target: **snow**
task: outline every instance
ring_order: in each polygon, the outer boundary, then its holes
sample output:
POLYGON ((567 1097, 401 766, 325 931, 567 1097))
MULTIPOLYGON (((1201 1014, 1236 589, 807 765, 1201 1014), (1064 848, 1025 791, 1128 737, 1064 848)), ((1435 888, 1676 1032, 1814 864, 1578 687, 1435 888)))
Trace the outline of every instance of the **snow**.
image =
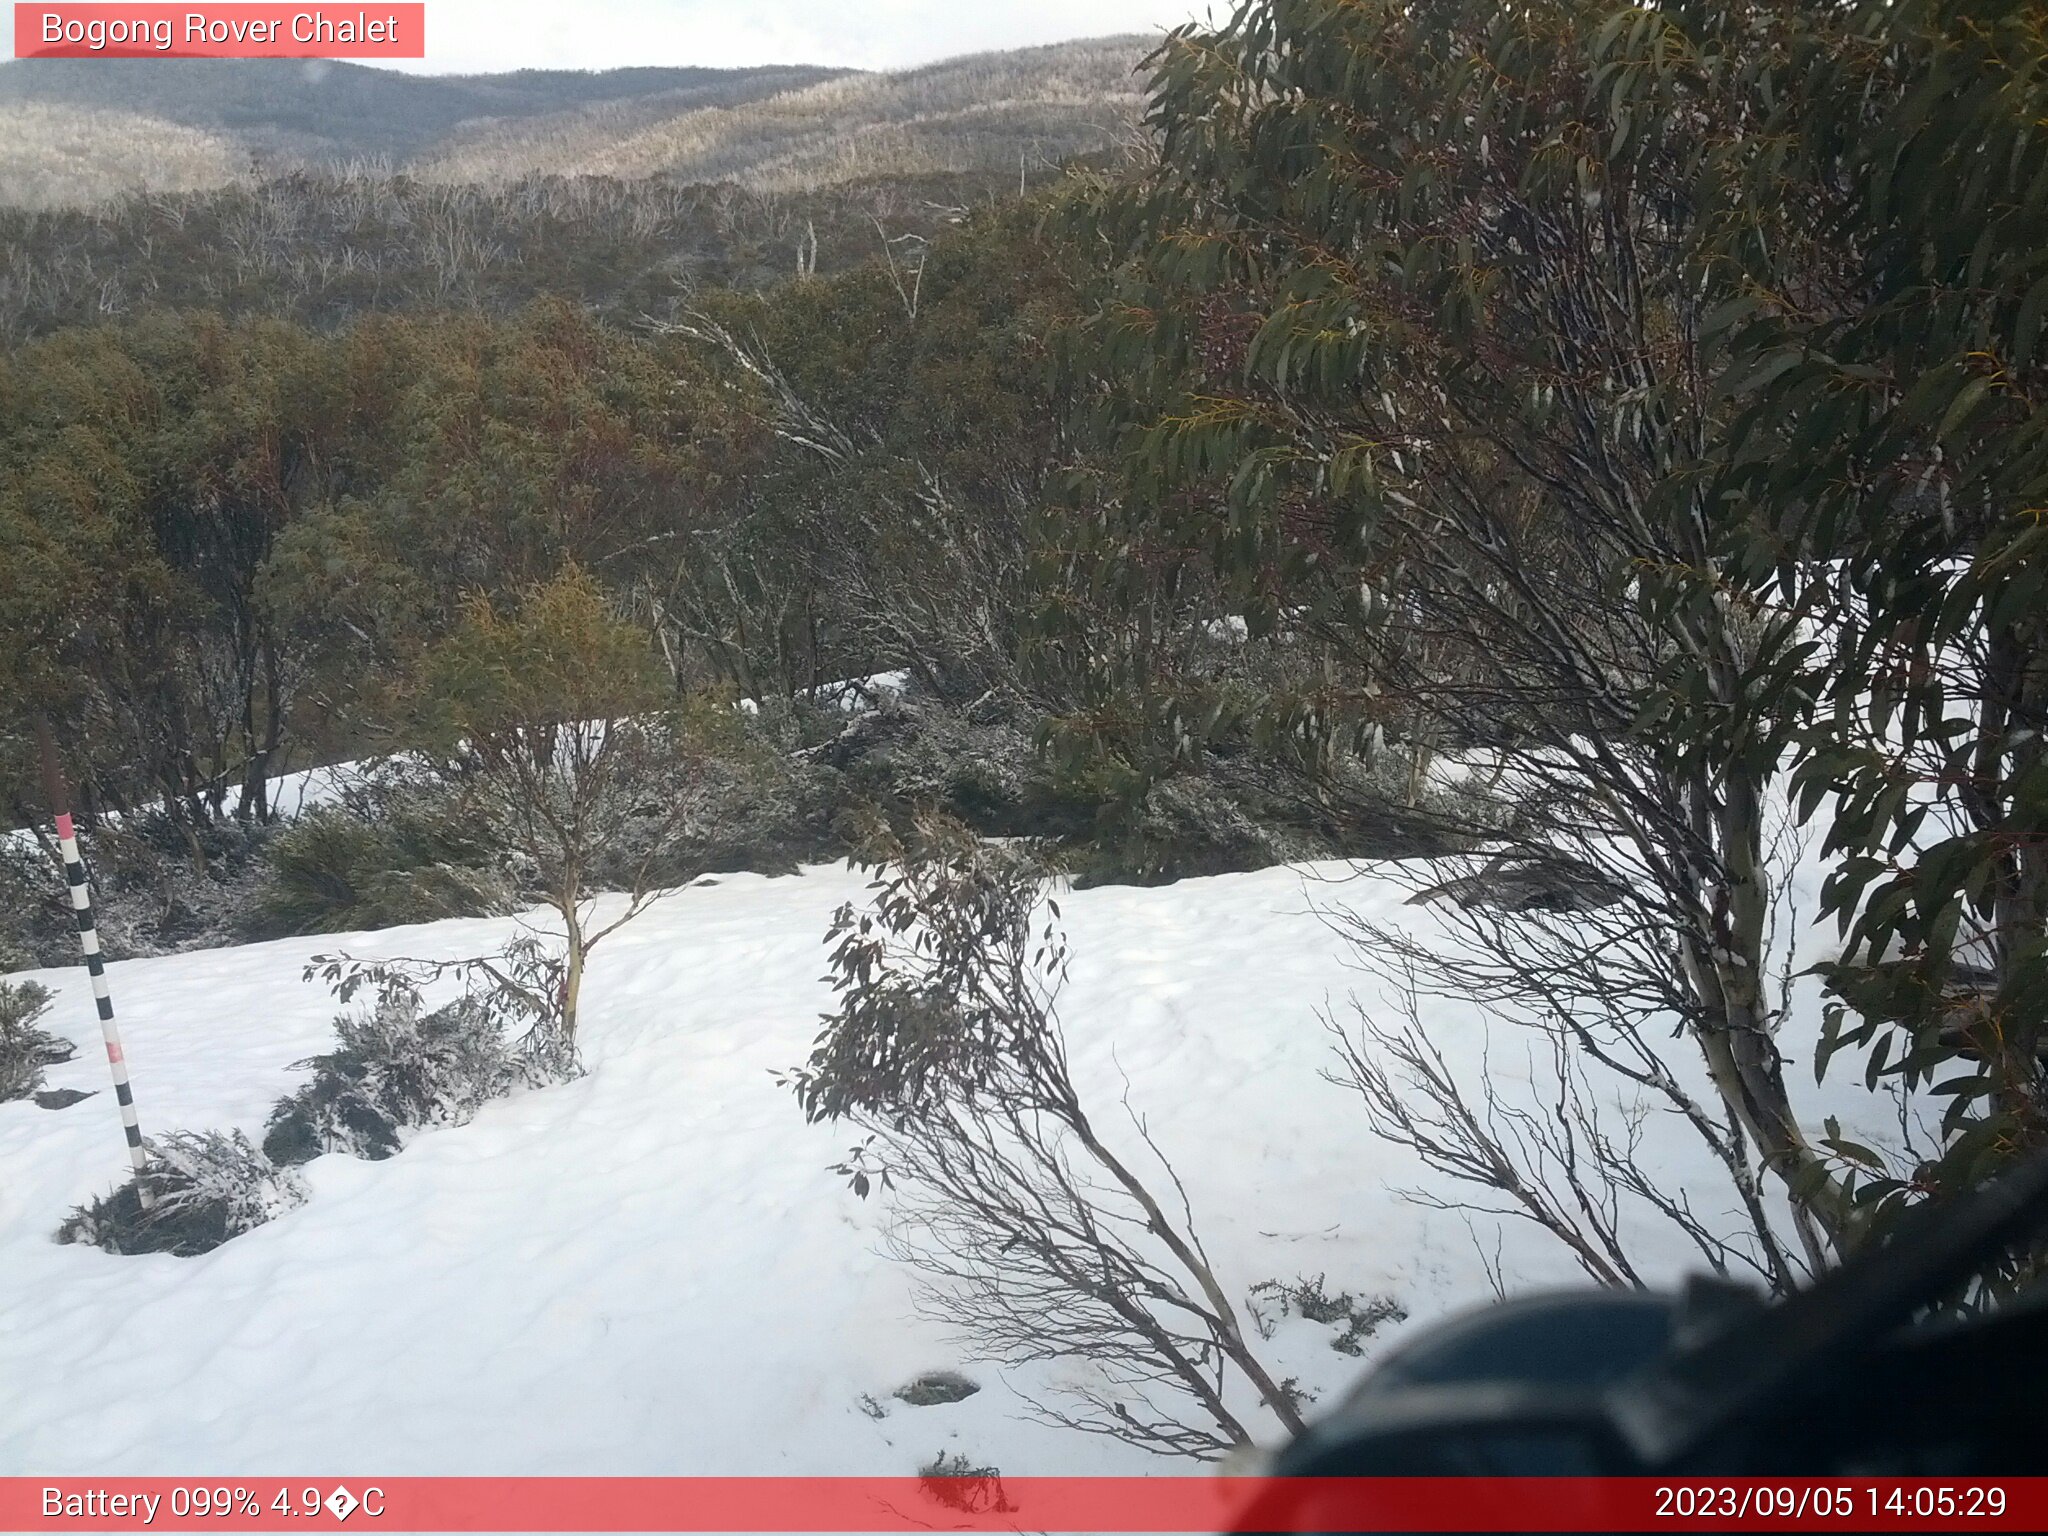
MULTIPOLYGON (((887 1197, 859 1202, 827 1168, 856 1139, 846 1127, 811 1127, 769 1073, 802 1061, 827 1001, 822 940, 833 907, 863 895, 866 878, 841 866, 786 877, 712 876, 662 901, 594 952, 584 1000, 586 1078, 488 1105, 471 1125, 422 1131, 391 1161, 323 1157, 307 1167, 308 1203, 200 1258, 122 1257, 50 1241, 60 1217, 125 1171, 112 1092, 60 1111, 0 1106, 0 1475, 290 1474, 347 1467, 381 1474, 911 1474, 942 1449, 1012 1473, 1190 1471, 1127 1447, 1031 1421, 1020 1393, 1043 1396, 1062 1368, 1004 1371, 978 1360, 915 1311, 916 1277, 878 1251, 887 1197), (913 1408, 889 1395, 921 1372, 951 1367, 984 1387, 960 1403, 913 1408)), ((1184 1177, 1202 1235, 1235 1297, 1265 1278, 1327 1274, 1331 1288, 1394 1295, 1413 1315, 1367 1348, 1491 1294, 1467 1223, 1398 1198, 1420 1169, 1372 1138, 1353 1099, 1318 1075, 1333 1063, 1318 1010, 1371 983, 1316 908, 1345 904, 1415 924, 1435 921, 1391 881, 1328 864, 1062 897, 1075 960, 1061 1009, 1083 1095, 1105 1137, 1139 1145, 1117 1102, 1125 1094, 1184 1177)), ((144 1130, 259 1129, 273 1101, 304 1079, 291 1064, 329 1046, 336 1003, 300 970, 313 953, 458 956, 500 948, 528 915, 142 959, 109 967, 144 1130)), ((82 1045, 49 1086, 107 1089, 83 972, 29 974, 63 993, 45 1026, 82 1045)), ((1294 1319, 1261 1349, 1281 1374, 1333 1394, 1363 1367, 1328 1348, 1333 1330, 1294 1319)), ((1584 1283, 1554 1239, 1511 1223, 1501 1253, 1514 1286, 1584 1283)), ((1486 1058, 1476 1014, 1433 1004, 1432 1036, 1467 1071, 1486 1058)), ((1659 1129, 1652 1158, 1687 1156, 1683 1133, 1659 1129)), ((1652 1243, 1672 1279, 1687 1255, 1652 1243)), ((1520 1047, 1491 1058, 1508 1081, 1520 1047)))
MULTIPOLYGON (((906 693, 912 679, 907 671, 895 670, 823 684, 808 694, 808 701, 816 706, 851 714, 864 712, 877 701, 906 693)), ((743 714, 758 715, 762 705, 757 698, 740 698, 735 705, 743 714)))
POLYGON ((348 790, 361 780, 361 766, 355 762, 290 772, 271 779, 266 788, 274 815, 287 819, 295 818, 310 810, 339 802, 348 790))

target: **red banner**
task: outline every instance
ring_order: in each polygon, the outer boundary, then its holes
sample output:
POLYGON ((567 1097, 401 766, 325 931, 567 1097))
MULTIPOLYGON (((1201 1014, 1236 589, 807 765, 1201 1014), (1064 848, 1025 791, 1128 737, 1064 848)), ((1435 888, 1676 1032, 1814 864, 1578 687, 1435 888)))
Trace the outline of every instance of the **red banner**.
POLYGON ((16 58, 212 58, 235 57, 308 58, 425 58, 425 4, 373 2, 369 4, 306 5, 247 3, 181 5, 159 4, 14 4, 14 48, 16 58))
POLYGON ((129 1530, 447 1532, 875 1532, 931 1530, 1148 1533, 1250 1530, 1277 1532, 1631 1532, 1675 1530, 2008 1531, 2048 1529, 2048 1479, 1693 1479, 1495 1478, 1275 1479, 1164 1475, 1156 1478, 237 1478, 0 1479, 0 1532, 129 1530))

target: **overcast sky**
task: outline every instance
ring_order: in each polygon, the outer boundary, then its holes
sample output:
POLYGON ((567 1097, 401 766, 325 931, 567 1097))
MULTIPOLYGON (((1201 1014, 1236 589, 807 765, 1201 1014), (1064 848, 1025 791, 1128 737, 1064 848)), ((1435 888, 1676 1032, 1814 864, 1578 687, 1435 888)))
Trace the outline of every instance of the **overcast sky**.
MULTIPOLYGON (((1208 0, 427 0, 428 57, 396 66, 439 73, 493 71, 532 67, 601 69, 629 65, 694 65, 727 67, 781 62, 891 69, 964 53, 1126 32, 1156 32, 1209 9, 1208 0)), ((336 0, 326 7, 339 14, 377 6, 336 0)), ((0 10, 11 56, 12 6, 0 10)))

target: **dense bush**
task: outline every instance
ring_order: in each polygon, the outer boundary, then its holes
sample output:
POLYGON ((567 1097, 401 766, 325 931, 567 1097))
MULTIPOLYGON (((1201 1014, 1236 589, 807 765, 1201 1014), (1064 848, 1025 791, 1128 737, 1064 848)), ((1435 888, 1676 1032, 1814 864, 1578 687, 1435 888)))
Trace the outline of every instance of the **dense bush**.
MULTIPOLYGON (((1063 659, 1086 679, 1063 731, 1142 783, 1250 733, 1288 751, 1319 793, 1330 765, 1388 744, 1495 755, 1519 823, 1471 830, 1525 870, 1590 869, 1610 899, 1556 924, 1551 900, 1477 903, 1444 946, 1359 919, 1361 957, 1400 968, 1408 1023, 1346 1059, 1388 1137, 1429 1157, 1446 1125, 1467 1167, 1432 1166, 1524 1204, 1552 1185, 1542 1220, 1607 1284, 1637 1283, 1609 1212, 1575 1225, 1592 1165, 1686 1230, 1715 1269, 1740 1261, 1779 1291, 1879 1240, 1912 1206, 1959 1196, 2048 1143, 2048 847, 2047 374, 2040 253, 2048 236, 2048 89, 2036 6, 1849 4, 1249 0, 1222 25, 1181 30, 1154 55, 1150 115, 1161 158, 1075 225, 1116 269, 1116 288, 1074 338, 1090 419, 1121 463, 1078 507, 1063 659), (1486 1133, 1435 1059, 1412 1000, 1447 989, 1550 1039, 1563 1104, 1581 1065, 1650 1091, 1698 1129, 1741 1231, 1702 1228, 1583 1116, 1562 1175, 1486 1133), (1802 970, 1832 990, 1814 1066, 1897 1091, 1907 1144, 1872 1148, 1820 1113, 1779 1047, 1802 970), (1205 654, 1177 655, 1189 596, 1300 663, 1241 697, 1205 654), (1845 943, 1813 969, 1787 905, 1810 886, 1778 806, 1812 821, 1820 906, 1845 943), (1708 1073, 1697 1101, 1641 1029, 1652 1016, 1708 1073), (1429 1127, 1412 1117, 1417 1088, 1437 1096, 1429 1127), (1393 1083, 1365 1055, 1413 1069, 1393 1083)), ((2041 1254, 1985 1282, 2002 1289, 2042 1270, 2041 1254)))
MULTIPOLYGON (((81 828, 81 844, 91 882, 95 919, 103 954, 111 960, 223 945, 244 936, 244 919, 265 876, 267 852, 279 827, 227 817, 206 826, 185 826, 153 809, 81 828)), ((79 956, 76 922, 62 870, 44 850, 24 841, 0 850, 0 971, 77 964, 79 956)))
MULTIPOLYGON (((58 960, 55 941, 67 937, 60 930, 61 915, 54 899, 60 894, 52 865, 33 844, 0 842, 0 973, 31 968, 58 960)), ((73 948, 76 944, 75 918, 68 939, 73 948)))
MULTIPOLYGON (((838 678, 899 669, 917 678, 936 708, 918 721, 879 720, 846 743, 838 778, 801 764, 762 779, 716 765, 659 862, 664 884, 714 869, 779 869, 842 851, 832 823, 849 802, 939 805, 989 833, 1102 840, 1100 786, 1047 774, 1035 741, 1043 714, 1095 714, 1062 668, 1018 654, 1043 622, 1044 576, 1065 566, 1055 468, 1093 450, 1063 424, 1048 339, 1101 279, 1026 204, 965 213, 935 196, 921 225, 886 216, 895 262, 816 273, 760 298, 694 291, 698 329, 683 335, 612 329, 572 303, 541 302, 512 314, 356 314, 338 331, 230 315, 240 306, 214 295, 206 312, 154 312, 36 337, 0 363, 0 526, 14 575, 0 608, 1 739, 31 704, 64 718, 67 765, 88 812, 162 813, 178 836, 150 856, 214 878, 216 834, 268 834, 267 778, 287 761, 421 745, 396 716, 395 681, 459 625, 464 597, 507 602, 574 565, 588 573, 619 620, 649 634, 664 688, 684 697, 708 684, 780 709, 838 678), (109 595, 105 629, 63 644, 72 593, 89 580, 109 595)), ((495 849, 475 858, 387 806, 349 823, 323 815, 285 834, 260 894, 166 888, 167 923, 109 890, 104 938, 128 955, 212 941, 222 894, 243 936, 339 931, 505 909, 544 868, 504 881, 495 849)), ((1105 878, 1167 878, 1351 847, 1348 841, 1201 828, 1166 796, 1144 850, 1096 860, 1105 878), (1183 858, 1151 847, 1191 829, 1208 842, 1183 858)), ((167 248, 252 213, 242 192, 195 204, 184 236, 140 205, 110 220, 167 248)), ((1048 648, 1091 656, 1127 623, 1085 603, 1048 648)), ((1182 646, 1214 614, 1184 602, 1149 631, 1154 649, 1182 646)), ((50 964, 64 938, 61 887, 37 907, 33 953, 50 964)), ((587 189, 532 199, 533 217, 582 230, 587 189)), ((634 884, 645 838, 606 849, 606 883, 634 884)), ((34 797, 29 763, 0 751, 0 796, 34 797)), ((324 184, 274 191, 288 208, 347 197, 324 184)), ((385 187, 359 212, 394 215, 415 194, 385 187)), ((95 892, 113 871, 96 847, 95 892)))
POLYGON ((1032 736, 1035 722, 1029 710, 1014 701, 985 700, 968 708, 949 707, 915 683, 850 718, 831 738, 802 752, 803 761, 835 774, 843 802, 878 807, 907 828, 909 813, 921 808, 937 809, 986 835, 1048 838, 1085 831, 1092 807, 1056 786, 1032 736))
POLYGON ((359 804, 315 809, 279 835, 269 851, 269 871, 244 922, 251 937, 368 930, 455 917, 492 915, 510 910, 514 894, 510 880, 491 865, 489 850, 449 819, 430 810, 359 804))
POLYGON ((240 1132, 173 1133, 145 1141, 149 1161, 140 1181, 151 1202, 144 1208, 135 1179, 73 1211, 57 1231, 58 1242, 88 1244, 118 1254, 166 1253, 182 1257, 201 1255, 303 1203, 307 1194, 295 1171, 277 1167, 240 1132))
POLYGON ((267 1122, 263 1150, 278 1165, 293 1166, 335 1150, 377 1161, 395 1155, 410 1127, 467 1124, 481 1105, 539 1074, 506 1039, 498 1016, 472 995, 428 1013, 411 987, 387 986, 372 1009, 337 1018, 338 1049, 296 1065, 315 1069, 313 1079, 278 1103, 267 1122))
POLYGON ((40 1086, 44 1066, 68 1060, 75 1052, 75 1047, 36 1028, 36 1022, 48 1009, 51 995, 47 989, 33 982, 14 983, 0 982, 0 1102, 27 1097, 40 1086))
POLYGON ((775 875, 792 873, 803 863, 828 861, 843 855, 846 846, 835 821, 845 802, 844 786, 805 762, 747 746, 706 758, 692 768, 678 824, 646 858, 666 813, 652 805, 625 818, 615 839, 601 849, 592 877, 611 889, 631 889, 636 877, 654 888, 678 887, 703 874, 743 871, 775 875))

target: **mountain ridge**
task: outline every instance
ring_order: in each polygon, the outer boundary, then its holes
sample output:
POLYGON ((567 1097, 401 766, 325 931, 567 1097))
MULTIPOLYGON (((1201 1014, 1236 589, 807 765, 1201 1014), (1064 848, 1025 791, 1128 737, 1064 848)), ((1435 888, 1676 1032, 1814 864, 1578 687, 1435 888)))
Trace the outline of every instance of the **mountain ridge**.
POLYGON ((664 92, 695 92, 709 99, 740 100, 833 79, 847 71, 805 65, 720 69, 690 66, 637 66, 602 72, 524 70, 495 75, 424 76, 340 61, 251 60, 119 60, 22 59, 0 63, 0 107, 28 104, 126 112, 229 138, 255 155, 289 159, 412 158, 466 122, 552 111, 664 92))
POLYGON ((1027 171, 1115 148, 1136 136, 1140 99, 1134 69, 1151 44, 1142 36, 1114 36, 963 56, 904 71, 872 72, 790 64, 727 70, 690 66, 636 66, 604 71, 527 70, 481 75, 421 75, 344 62, 279 60, 29 59, 0 63, 0 205, 52 208, 89 206, 123 194, 194 191, 309 169, 400 171, 444 182, 501 182, 536 175, 731 181, 756 190, 794 190, 873 176, 1027 171))

